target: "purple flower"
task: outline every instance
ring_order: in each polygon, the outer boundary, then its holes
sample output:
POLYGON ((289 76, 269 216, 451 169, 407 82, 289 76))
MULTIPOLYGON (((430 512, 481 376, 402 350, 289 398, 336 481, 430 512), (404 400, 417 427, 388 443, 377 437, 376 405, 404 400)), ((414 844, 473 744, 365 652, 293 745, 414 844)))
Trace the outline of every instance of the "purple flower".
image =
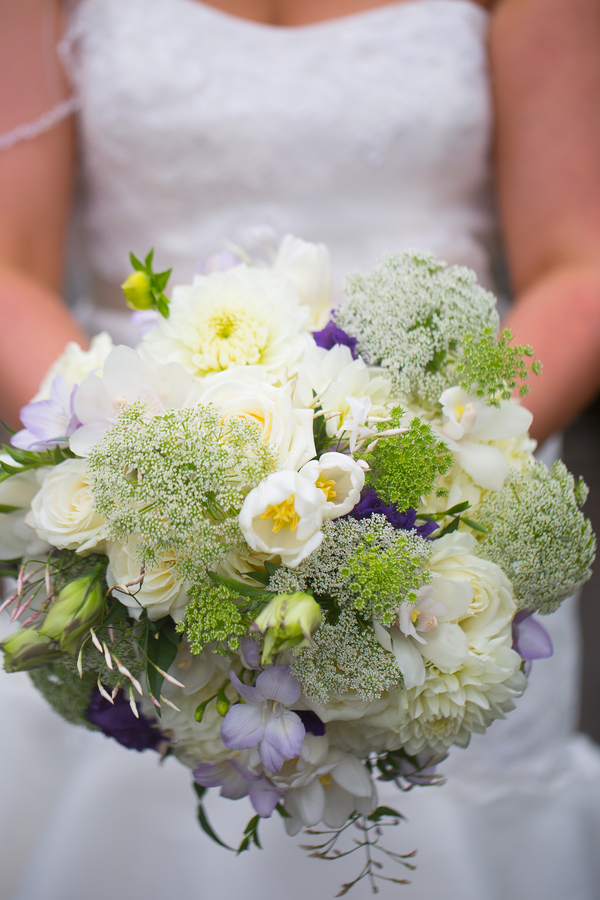
POLYGON ((353 358, 357 360, 358 356, 355 350, 357 339, 348 335, 330 319, 325 328, 319 331, 313 332, 313 337, 318 347, 326 349, 331 349, 334 345, 339 344, 350 347, 353 358))
POLYGON ((199 762, 193 773, 194 780, 199 784, 205 787, 221 787, 220 795, 226 798, 236 800, 248 795, 255 810, 260 817, 269 818, 283 794, 261 775, 254 773, 240 762, 241 757, 227 760, 214 764, 199 762))
POLYGON ((285 759, 291 759, 300 755, 305 732, 305 728, 299 716, 287 708, 299 699, 301 691, 300 682, 291 674, 290 666, 279 664, 268 668, 259 674, 254 687, 244 685, 232 670, 230 674, 231 682, 245 702, 236 704, 229 709, 221 726, 221 736, 228 749, 243 750, 258 746, 259 755, 265 768, 273 772, 279 772, 285 759))
POLYGON ((363 492, 361 499, 347 515, 358 520, 368 518, 375 514, 384 515, 392 526, 397 529, 413 530, 422 537, 426 538, 439 527, 432 521, 428 521, 421 525, 416 527, 416 511, 410 508, 403 512, 398 511, 394 504, 386 505, 371 486, 363 492))
POLYGON ((85 716, 91 723, 99 727, 102 732, 129 749, 141 751, 148 749, 157 749, 159 744, 166 740, 158 727, 141 713, 137 719, 121 690, 116 696, 113 705, 101 695, 96 686, 92 693, 90 703, 86 711, 85 716))
POLYGON ((13 446, 24 450, 41 451, 61 445, 66 446, 69 438, 81 424, 74 411, 74 397, 78 387, 69 388, 68 383, 58 374, 52 382, 50 399, 29 403, 21 409, 20 416, 25 428, 13 435, 11 441, 13 446))
POLYGON ((526 662, 525 672, 528 676, 531 666, 531 661, 535 659, 547 658, 553 655, 553 644, 548 633, 538 620, 533 618, 533 611, 520 611, 515 615, 512 624, 513 649, 517 651, 526 662))
POLYGON ((295 712, 300 718, 304 726, 306 732, 318 737, 325 735, 326 731, 325 724, 313 710, 300 710, 295 712))

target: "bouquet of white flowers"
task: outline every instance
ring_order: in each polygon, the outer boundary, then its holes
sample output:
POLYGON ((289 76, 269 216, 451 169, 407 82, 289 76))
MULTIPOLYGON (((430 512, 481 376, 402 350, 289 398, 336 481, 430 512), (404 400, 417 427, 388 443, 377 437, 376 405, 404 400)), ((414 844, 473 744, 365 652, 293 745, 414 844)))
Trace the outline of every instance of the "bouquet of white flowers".
POLYGON ((16 591, 2 604, 22 626, 2 643, 7 672, 26 671, 51 705, 69 721, 108 733, 129 748, 173 754, 193 771, 201 825, 215 838, 201 803, 208 787, 233 800, 248 796, 256 812, 238 849, 257 843, 259 819, 279 812, 290 835, 324 822, 324 841, 311 848, 314 855, 333 859, 340 833, 357 824, 370 856, 359 877, 379 877, 371 857, 385 819, 397 822, 398 812, 377 805, 376 778, 404 785, 436 783, 435 766, 454 743, 462 747, 508 711, 525 688, 529 661, 552 653, 548 636, 533 613, 551 613, 589 577, 596 539, 580 510, 588 490, 558 462, 550 471, 532 457, 531 415, 513 395, 539 364, 528 347, 512 346, 510 332, 499 332, 494 299, 465 267, 448 267, 419 252, 389 255, 371 273, 348 276, 343 302, 331 311, 328 250, 287 236, 268 267, 220 253, 191 283, 164 293, 169 275, 132 256, 134 271, 122 287, 146 330, 138 349, 113 347, 107 335, 96 336, 88 353, 71 344, 49 373, 1 460, 0 552, 4 574, 16 577, 16 591))

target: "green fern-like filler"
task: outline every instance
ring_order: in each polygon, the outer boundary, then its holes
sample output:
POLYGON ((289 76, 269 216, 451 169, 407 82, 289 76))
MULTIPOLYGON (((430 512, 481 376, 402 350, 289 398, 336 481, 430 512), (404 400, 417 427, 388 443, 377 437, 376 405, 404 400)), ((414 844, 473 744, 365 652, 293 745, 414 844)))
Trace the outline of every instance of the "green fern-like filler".
POLYGON ((490 405, 499 406, 501 400, 509 400, 520 381, 519 396, 525 396, 529 391, 529 385, 524 383, 529 377, 530 370, 535 376, 541 373, 541 362, 534 358, 534 352, 531 346, 519 344, 509 345, 513 338, 511 329, 504 329, 496 339, 493 329, 487 327, 479 335, 467 334, 464 339, 461 356, 456 365, 456 370, 462 388, 485 400, 490 405))
POLYGON ((220 645, 216 652, 227 653, 227 650, 238 650, 240 643, 240 638, 246 633, 248 624, 242 612, 236 603, 239 599, 239 595, 225 585, 212 583, 201 583, 193 586, 187 591, 191 601, 186 610, 184 619, 176 625, 177 633, 186 633, 192 653, 201 654, 206 645, 215 642, 220 645))
POLYGON ((400 603, 404 601, 416 602, 419 587, 430 580, 430 575, 425 569, 425 560, 429 557, 430 545, 420 537, 411 533, 399 534, 395 544, 382 552, 372 533, 367 533, 363 542, 341 570, 340 575, 351 578, 349 588, 355 595, 353 605, 357 611, 368 610, 371 616, 386 625, 390 625, 396 617, 400 603))
MULTIPOLYGON (((427 495, 433 490, 436 477, 446 473, 453 463, 452 455, 430 426, 418 418, 413 418, 406 432, 395 436, 380 438, 373 450, 366 449, 362 456, 369 463, 370 469, 366 476, 367 485, 372 486, 385 503, 393 503, 401 510, 417 507, 423 495, 427 495)), ((399 427, 404 411, 400 406, 392 409, 390 421, 379 425, 379 432, 399 427)), ((435 496, 445 496, 448 490, 438 487, 435 496)))

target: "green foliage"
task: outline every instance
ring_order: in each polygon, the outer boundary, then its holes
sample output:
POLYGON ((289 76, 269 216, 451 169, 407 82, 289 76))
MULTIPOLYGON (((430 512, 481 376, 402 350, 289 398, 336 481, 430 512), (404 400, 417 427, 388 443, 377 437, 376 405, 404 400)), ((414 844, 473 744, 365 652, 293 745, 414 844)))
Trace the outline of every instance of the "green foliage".
MULTIPOLYGON (((28 451, 2 444, 2 451, 14 461, 13 465, 0 458, 0 482, 14 475, 20 474, 26 471, 46 466, 55 466, 67 459, 74 458, 74 454, 67 448, 58 446, 47 451, 41 452, 28 451)), ((13 510, 10 507, 1 507, 0 512, 5 513, 13 510)))
POLYGON ((184 619, 176 625, 178 633, 186 633, 192 652, 199 655, 207 644, 215 642, 230 650, 238 650, 240 639, 247 631, 248 621, 238 604, 240 593, 223 584, 209 582, 194 585, 187 591, 191 601, 186 608, 184 619))
MULTIPOLYGON (((510 329, 504 329, 497 338, 493 328, 486 327, 477 335, 468 333, 463 340, 461 355, 456 364, 456 372, 462 388, 480 398, 490 405, 499 406, 501 401, 510 399, 519 381, 524 382, 529 378, 529 369, 537 376, 541 371, 541 362, 533 358, 534 354, 531 346, 518 344, 509 346, 513 336, 510 329)), ((523 383, 519 388, 519 396, 525 396, 529 390, 529 386, 523 383)))
POLYGON ((477 338, 486 327, 496 333, 499 319, 495 309, 495 298, 476 283, 476 276, 471 270, 456 266, 447 267, 429 254, 410 252, 389 255, 383 258, 371 272, 366 274, 355 273, 346 280, 345 289, 346 297, 336 315, 337 324, 348 334, 357 338, 357 351, 370 362, 380 364, 391 375, 397 393, 422 405, 434 407, 442 392, 457 382, 455 367, 466 334, 472 334, 477 338))
POLYGON ((92 671, 84 671, 81 678, 75 664, 65 657, 49 666, 32 670, 28 675, 38 691, 42 694, 53 710, 68 722, 85 727, 91 730, 98 730, 85 717, 97 679, 97 674, 92 671))
POLYGON ((372 533, 367 533, 363 541, 341 570, 341 574, 350 578, 348 588, 354 594, 353 606, 359 611, 367 610, 369 615, 386 625, 390 625, 396 617, 400 603, 404 601, 416 601, 419 587, 430 580, 430 575, 423 565, 431 550, 427 543, 414 534, 399 531, 397 539, 392 546, 384 550, 379 547, 372 533))
MULTIPOLYGON (((418 507, 422 497, 433 490, 436 476, 445 474, 453 463, 452 454, 429 425, 418 418, 413 418, 405 433, 379 439, 370 452, 368 444, 361 456, 369 463, 370 471, 366 473, 366 484, 373 487, 386 504, 394 503, 401 510, 418 507)), ((404 413, 399 406, 391 411, 391 420, 378 426, 379 432, 399 427, 404 413)), ((435 496, 444 496, 447 492, 444 488, 438 488, 435 496)))
POLYGON ((277 467, 273 452, 261 438, 258 426, 235 416, 222 423, 217 409, 209 406, 169 411, 159 416, 147 417, 144 403, 135 403, 121 413, 115 426, 90 452, 88 464, 92 477, 95 508, 105 517, 109 537, 124 541, 132 538, 137 559, 146 566, 159 566, 165 558, 173 559, 174 572, 193 583, 204 581, 206 570, 213 568, 232 549, 241 549, 244 545, 238 522, 238 514, 248 489, 254 487, 277 467))
POLYGON ((128 277, 122 286, 128 305, 135 309, 155 309, 166 319, 169 315, 169 300, 164 293, 172 269, 158 273, 154 272, 152 266, 154 249, 151 249, 143 263, 132 253, 130 253, 130 260, 135 272, 128 277))
POLYGON ((534 462, 522 473, 512 468, 501 490, 480 506, 478 517, 490 536, 481 547, 481 554, 500 565, 512 582, 520 608, 535 610, 545 614, 553 612, 565 598, 573 594, 591 575, 591 565, 595 556, 596 542, 590 523, 580 511, 579 504, 588 489, 580 482, 576 483, 562 462, 557 461, 550 472, 542 463, 534 462))

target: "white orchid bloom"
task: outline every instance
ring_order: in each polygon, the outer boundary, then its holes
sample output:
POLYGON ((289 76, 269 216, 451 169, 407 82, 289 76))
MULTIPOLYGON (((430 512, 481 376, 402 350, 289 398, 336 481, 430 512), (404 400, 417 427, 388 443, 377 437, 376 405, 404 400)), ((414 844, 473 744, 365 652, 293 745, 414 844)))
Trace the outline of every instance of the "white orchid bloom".
POLYGON ((323 243, 314 244, 288 234, 282 238, 272 269, 275 276, 288 278, 294 283, 301 304, 310 307, 310 330, 318 330, 323 328, 328 320, 331 308, 331 268, 329 251, 323 243))
POLYGON ((280 555, 284 565, 295 567, 321 544, 323 537, 321 530, 326 499, 324 492, 298 473, 290 471, 272 473, 246 496, 239 515, 239 523, 245 540, 253 550, 272 555, 280 555))
POLYGON ((489 441, 502 440, 518 436, 527 432, 533 418, 532 414, 515 400, 502 401, 499 407, 488 406, 479 399, 470 395, 458 385, 443 392, 440 398, 445 421, 441 431, 461 468, 482 488, 499 492, 509 471, 509 464, 498 447, 490 445, 489 441))
POLYGON ((369 396, 361 399, 356 397, 348 396, 346 400, 350 409, 351 417, 345 419, 343 423, 337 431, 337 437, 346 436, 349 440, 350 452, 354 453, 358 439, 369 436, 374 435, 374 429, 366 425, 366 421, 372 406, 372 402, 369 396))
POLYGON ((312 460, 308 462, 299 470, 299 474, 306 478, 325 494, 326 502, 322 512, 325 518, 332 519, 345 515, 358 503, 365 480, 364 470, 357 462, 347 455, 335 452, 324 453, 318 460, 312 460))
POLYGON ((395 656, 399 668, 403 676, 405 688, 409 689, 423 684, 426 676, 425 665, 426 660, 444 670, 453 671, 459 668, 469 656, 468 638, 456 620, 464 616, 469 608, 473 594, 472 588, 466 579, 438 578, 433 586, 426 586, 420 589, 416 603, 404 601, 399 608, 398 623, 386 629, 379 623, 374 623, 375 634, 381 645, 395 656))

